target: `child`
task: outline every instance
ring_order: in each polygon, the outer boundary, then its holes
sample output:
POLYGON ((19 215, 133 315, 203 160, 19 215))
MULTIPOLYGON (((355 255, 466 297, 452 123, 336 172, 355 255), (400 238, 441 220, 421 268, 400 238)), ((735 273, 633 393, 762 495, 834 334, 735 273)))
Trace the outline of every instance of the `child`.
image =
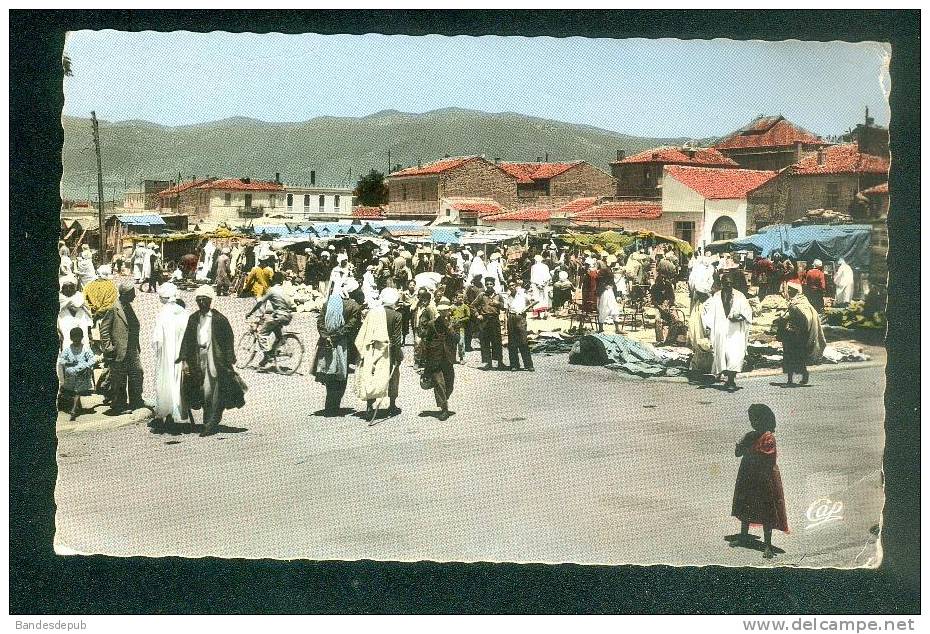
POLYGON ((774 432, 776 425, 774 414, 768 406, 754 403, 748 409, 750 424, 754 431, 748 433, 736 444, 735 455, 742 458, 735 485, 732 509, 732 515, 741 521, 741 532, 737 539, 731 542, 731 546, 748 545, 751 540, 748 533, 750 524, 762 524, 764 533, 764 558, 768 559, 774 556, 771 541, 772 528, 788 533, 788 528, 782 483, 776 460, 776 446, 774 432))
POLYGON ((458 333, 459 336, 456 353, 456 363, 462 364, 465 358, 466 326, 470 321, 472 316, 470 307, 465 302, 465 297, 462 291, 455 296, 455 305, 452 310, 451 319, 451 330, 458 333))
POLYGON ((90 395, 94 387, 93 380, 93 370, 96 360, 94 355, 90 348, 84 344, 84 331, 79 326, 71 329, 69 333, 70 345, 62 350, 59 356, 58 363, 62 366, 64 378, 62 385, 62 397, 66 399, 73 399, 70 415, 70 421, 76 420, 78 413, 82 410, 80 397, 90 395))

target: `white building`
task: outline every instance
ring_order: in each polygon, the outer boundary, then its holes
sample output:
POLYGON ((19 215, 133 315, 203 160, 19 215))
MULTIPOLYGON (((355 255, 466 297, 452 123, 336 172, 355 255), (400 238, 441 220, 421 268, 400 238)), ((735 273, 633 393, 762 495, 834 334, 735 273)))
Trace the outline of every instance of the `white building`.
POLYGON ((697 246, 702 246, 717 240, 744 237, 747 233, 747 193, 775 176, 774 171, 721 168, 708 168, 674 165, 665 165, 662 192, 662 215, 676 227, 676 232, 683 227, 692 232, 697 246))
POLYGON ((253 219, 268 217, 292 221, 351 219, 354 202, 351 189, 344 187, 331 187, 284 185, 276 181, 265 181, 245 179, 209 179, 188 182, 165 190, 159 194, 162 212, 176 212, 188 214, 193 221, 216 225, 223 223, 232 226, 253 219))
POLYGON ((302 186, 285 184, 283 192, 283 209, 276 210, 276 214, 296 221, 335 220, 351 218, 353 213, 354 203, 353 188, 344 187, 302 186))

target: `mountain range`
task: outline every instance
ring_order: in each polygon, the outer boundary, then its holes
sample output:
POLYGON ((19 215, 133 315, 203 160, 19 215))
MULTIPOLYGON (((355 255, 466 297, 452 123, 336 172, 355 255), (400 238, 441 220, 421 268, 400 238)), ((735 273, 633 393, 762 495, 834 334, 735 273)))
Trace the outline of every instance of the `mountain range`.
MULTIPOLYGON (((548 156, 549 160, 584 160, 607 171, 618 149, 630 154, 660 145, 684 143, 690 139, 637 137, 594 127, 511 113, 494 113, 450 108, 418 114, 387 110, 359 118, 325 116, 298 123, 276 123, 238 117, 206 123, 170 127, 144 121, 99 122, 105 198, 120 197, 125 190, 136 190, 143 179, 170 179, 213 176, 273 179, 279 172, 284 183, 309 184, 311 171, 315 171, 317 185, 354 185, 358 178, 373 168, 384 173, 390 165, 410 166, 449 156, 477 154, 514 161, 531 161, 548 156)), ((65 197, 76 199, 96 198, 96 165, 89 119, 65 116, 62 121, 64 131, 62 192, 65 197)))

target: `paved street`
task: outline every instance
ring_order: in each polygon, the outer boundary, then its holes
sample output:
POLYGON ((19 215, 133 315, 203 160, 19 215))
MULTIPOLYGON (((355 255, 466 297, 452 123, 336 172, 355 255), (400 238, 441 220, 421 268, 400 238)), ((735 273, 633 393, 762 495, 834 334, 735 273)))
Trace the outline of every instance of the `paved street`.
MULTIPOLYGON (((222 433, 205 439, 192 434, 152 433, 137 417, 103 426, 93 414, 59 428, 56 546, 59 552, 274 558, 678 564, 848 566, 878 563, 877 546, 869 530, 879 522, 883 500, 881 478, 884 369, 878 364, 851 364, 814 371, 810 388, 787 390, 769 384, 784 376, 745 376, 736 394, 690 385, 682 379, 638 379, 604 369, 567 365, 567 354, 536 357, 537 373, 482 372, 475 352, 458 370, 451 408, 457 413, 444 423, 436 419, 432 393, 421 390, 409 358, 402 369, 401 414, 372 427, 356 416, 329 419, 312 416, 323 404, 323 388, 306 374, 315 341, 315 314, 298 314, 290 329, 302 335, 309 355, 300 375, 287 377, 243 371, 250 388, 245 409, 226 412, 222 433), (786 551, 770 562, 759 551, 728 547, 723 537, 739 529, 728 513, 739 459, 733 456, 733 445, 749 428, 745 409, 755 401, 770 404, 778 419, 778 460, 784 482, 791 534, 774 533, 774 544, 786 551)), ((143 326, 146 397, 153 391, 148 333, 158 303, 154 295, 142 295, 135 301, 143 326)), ((216 305, 241 333, 250 300, 219 298, 216 305)), ((358 406, 351 385, 343 406, 358 406)))

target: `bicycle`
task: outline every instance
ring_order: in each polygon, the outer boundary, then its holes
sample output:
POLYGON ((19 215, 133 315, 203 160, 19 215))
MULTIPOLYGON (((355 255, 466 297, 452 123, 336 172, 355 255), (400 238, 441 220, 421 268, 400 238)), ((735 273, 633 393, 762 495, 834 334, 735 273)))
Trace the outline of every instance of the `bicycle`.
MULTIPOLYGON (((288 376, 296 373, 302 362, 305 351, 304 344, 296 333, 281 331, 270 351, 270 357, 276 373, 288 376)), ((250 323, 249 330, 241 337, 237 347, 238 359, 236 366, 241 369, 248 367, 257 357, 261 357, 263 353, 259 345, 259 333, 260 319, 250 323)))

